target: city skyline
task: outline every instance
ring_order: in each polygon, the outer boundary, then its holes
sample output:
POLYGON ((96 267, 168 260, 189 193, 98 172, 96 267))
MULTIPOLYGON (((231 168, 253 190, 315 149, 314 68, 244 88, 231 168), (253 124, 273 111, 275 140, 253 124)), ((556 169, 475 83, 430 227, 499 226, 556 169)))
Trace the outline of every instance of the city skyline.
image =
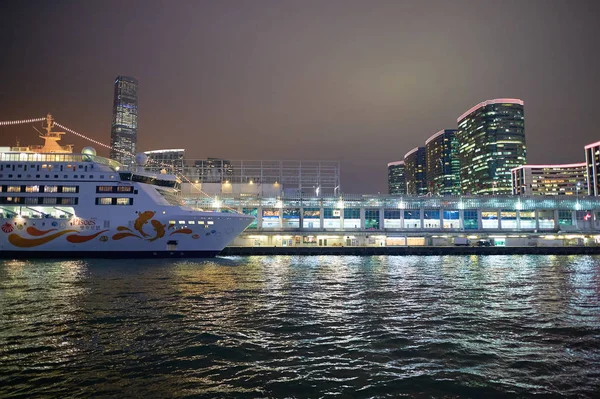
MULTIPOLYGON (((599 58, 594 49, 599 30, 594 21, 596 2, 575 8, 566 3, 516 2, 485 4, 474 2, 407 4, 396 2, 304 2, 282 4, 266 1, 252 4, 227 2, 183 3, 171 8, 167 2, 108 2, 100 4, 65 3, 56 5, 39 2, 0 5, 1 12, 8 17, 0 41, 5 49, 2 74, 10 77, 6 91, 15 95, 0 97, 0 120, 38 117, 50 112, 62 123, 106 144, 110 139, 112 83, 117 75, 137 76, 144 88, 139 131, 139 151, 173 147, 184 148, 191 158, 340 160, 343 192, 387 192, 387 163, 398 159, 439 129, 451 128, 461 112, 485 99, 507 97, 524 99, 527 107, 527 163, 538 164, 584 162, 583 146, 599 140, 594 123, 594 95, 598 90, 593 68, 599 58), (50 17, 58 28, 46 31, 39 27, 50 17), (44 58, 44 69, 30 60, 44 58)), ((3 145, 12 145, 17 137, 24 143, 36 144, 36 133, 31 127, 3 128, 3 145)), ((64 141, 80 148, 90 143, 68 135, 64 141)), ((104 156, 109 152, 96 148, 104 156)))

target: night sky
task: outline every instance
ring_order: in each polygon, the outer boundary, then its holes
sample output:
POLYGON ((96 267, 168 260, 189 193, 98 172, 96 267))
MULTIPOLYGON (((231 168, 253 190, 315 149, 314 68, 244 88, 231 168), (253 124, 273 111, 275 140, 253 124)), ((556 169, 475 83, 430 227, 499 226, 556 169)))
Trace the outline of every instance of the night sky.
MULTIPOLYGON (((60 123, 109 144, 114 79, 118 75, 135 76, 140 82, 138 149, 185 148, 189 158, 341 160, 343 193, 387 192, 387 162, 403 159, 404 154, 442 128, 456 128, 456 118, 479 101, 508 96, 524 100, 529 163, 583 162, 583 145, 600 139, 598 116, 599 94, 600 7, 596 1, 352 1, 348 0, 292 1, 8 1, 0 1, 0 121, 40 117, 50 111, 60 123)), ((22 144, 39 144, 32 126, 0 128, 0 145, 13 145, 18 136, 22 144)), ((79 149, 88 143, 69 135, 63 144, 72 143, 79 149)))

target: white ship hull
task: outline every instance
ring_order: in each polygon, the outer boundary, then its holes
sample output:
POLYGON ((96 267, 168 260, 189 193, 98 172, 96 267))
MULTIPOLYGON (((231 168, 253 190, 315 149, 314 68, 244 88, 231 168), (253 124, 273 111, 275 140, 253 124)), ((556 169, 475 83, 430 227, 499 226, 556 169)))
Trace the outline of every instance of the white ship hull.
POLYGON ((205 212, 189 212, 185 214, 172 214, 168 217, 158 217, 154 211, 146 211, 138 214, 130 220, 115 224, 99 218, 26 218, 0 219, 0 257, 6 258, 23 257, 187 257, 215 256, 252 222, 253 218, 237 214, 205 212))

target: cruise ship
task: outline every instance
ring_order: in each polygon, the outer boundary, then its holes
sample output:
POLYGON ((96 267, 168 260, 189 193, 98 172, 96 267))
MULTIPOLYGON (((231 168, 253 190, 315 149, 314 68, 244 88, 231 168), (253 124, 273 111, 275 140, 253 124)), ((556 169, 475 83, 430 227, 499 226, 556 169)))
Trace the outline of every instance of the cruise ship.
POLYGON ((233 212, 207 212, 183 205, 180 191, 180 181, 177 176, 162 173, 150 173, 145 170, 146 157, 143 153, 136 156, 136 167, 128 168, 113 160, 98 156, 93 148, 85 147, 80 154, 73 153, 72 147, 58 144, 65 132, 53 131, 54 123, 52 116, 48 114, 40 137, 45 141, 44 145, 32 147, 0 147, 0 258, 58 257, 63 258, 131 258, 214 257, 238 235, 254 221, 254 217, 233 212))

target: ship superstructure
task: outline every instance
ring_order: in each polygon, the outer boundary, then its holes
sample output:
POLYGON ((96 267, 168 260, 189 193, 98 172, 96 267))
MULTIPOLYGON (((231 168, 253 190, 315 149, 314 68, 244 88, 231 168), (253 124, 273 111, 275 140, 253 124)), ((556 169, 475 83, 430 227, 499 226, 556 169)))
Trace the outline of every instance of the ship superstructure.
POLYGON ((63 133, 52 131, 53 121, 49 114, 46 119, 45 132, 39 136, 45 140, 45 145, 37 147, 0 147, 0 257, 34 257, 38 256, 75 257, 192 257, 215 256, 251 223, 255 218, 236 213, 207 212, 184 206, 179 193, 180 180, 176 176, 145 171, 146 156, 140 153, 136 158, 138 167, 128 171, 118 162, 97 155, 93 148, 87 147, 79 154, 71 153, 72 146, 62 146, 58 143, 63 133))

